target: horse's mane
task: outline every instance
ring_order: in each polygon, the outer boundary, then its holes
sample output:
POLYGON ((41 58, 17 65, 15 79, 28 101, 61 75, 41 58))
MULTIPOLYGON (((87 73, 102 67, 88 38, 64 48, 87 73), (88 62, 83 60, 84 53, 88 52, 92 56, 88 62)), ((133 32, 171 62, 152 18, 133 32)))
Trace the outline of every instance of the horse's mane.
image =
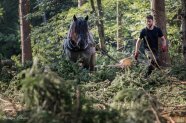
POLYGON ((72 39, 71 38, 72 31, 75 31, 73 30, 75 25, 74 21, 72 21, 70 25, 70 26, 67 37, 68 39, 72 39))

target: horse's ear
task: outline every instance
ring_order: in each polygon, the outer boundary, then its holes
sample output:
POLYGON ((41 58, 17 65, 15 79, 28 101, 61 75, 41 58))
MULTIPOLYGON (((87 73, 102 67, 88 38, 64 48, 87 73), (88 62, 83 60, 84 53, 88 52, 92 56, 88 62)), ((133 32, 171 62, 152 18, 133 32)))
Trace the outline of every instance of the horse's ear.
POLYGON ((89 17, 88 18, 88 14, 85 18, 86 21, 88 21, 89 17))
POLYGON ((75 22, 77 19, 77 18, 74 14, 73 19, 75 22))

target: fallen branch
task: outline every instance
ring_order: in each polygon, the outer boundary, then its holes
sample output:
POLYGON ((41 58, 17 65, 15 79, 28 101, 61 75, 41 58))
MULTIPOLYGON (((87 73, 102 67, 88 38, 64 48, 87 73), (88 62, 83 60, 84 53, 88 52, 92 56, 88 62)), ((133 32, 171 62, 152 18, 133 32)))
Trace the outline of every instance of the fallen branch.
MULTIPOLYGON (((122 59, 119 61, 120 62, 114 65, 107 65, 105 66, 110 67, 123 68, 121 69, 125 68, 128 68, 132 66, 132 59, 130 57, 122 59)), ((97 67, 102 67, 100 66, 96 65, 98 66, 94 66, 97 67)))
POLYGON ((173 84, 181 85, 180 84, 186 85, 186 81, 176 81, 178 82, 173 82, 173 84))
POLYGON ((171 117, 166 115, 162 115, 162 117, 166 119, 168 121, 170 122, 168 123, 175 123, 175 122, 171 117))
POLYGON ((153 107, 151 105, 151 109, 156 118, 157 123, 161 123, 157 113, 153 107))
POLYGON ((5 103, 9 103, 10 102, 3 99, 1 97, 0 100, 1 101, 5 103))

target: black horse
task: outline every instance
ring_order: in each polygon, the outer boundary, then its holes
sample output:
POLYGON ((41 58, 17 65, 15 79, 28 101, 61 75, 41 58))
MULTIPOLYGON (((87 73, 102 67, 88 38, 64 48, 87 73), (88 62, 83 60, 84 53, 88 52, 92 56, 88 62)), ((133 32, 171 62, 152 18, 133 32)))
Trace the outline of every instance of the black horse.
POLYGON ((88 25, 87 20, 88 22, 88 16, 87 16, 84 18, 77 18, 74 14, 73 20, 70 27, 68 34, 67 39, 65 39, 63 46, 64 47, 65 55, 66 55, 68 60, 70 60, 74 62, 77 62, 79 59, 82 63, 83 67, 92 70, 90 71, 94 70, 95 62, 95 47, 92 34, 89 32, 88 25))

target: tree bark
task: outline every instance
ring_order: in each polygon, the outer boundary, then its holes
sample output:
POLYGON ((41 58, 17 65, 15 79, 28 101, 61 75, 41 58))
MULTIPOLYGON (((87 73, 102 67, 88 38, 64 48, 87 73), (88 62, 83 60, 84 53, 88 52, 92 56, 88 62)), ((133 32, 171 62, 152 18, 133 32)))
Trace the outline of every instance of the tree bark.
POLYGON ((122 37, 122 33, 123 35, 122 30, 122 19, 123 15, 121 9, 120 9, 122 6, 121 1, 117 0, 117 50, 121 49, 121 47, 123 46, 122 37))
POLYGON ((96 19, 96 21, 95 21, 97 26, 99 37, 99 43, 100 47, 102 50, 106 50, 105 41, 104 31, 103 16, 103 12, 102 7, 101 0, 96 0, 97 4, 97 11, 94 3, 94 0, 90 0, 90 2, 92 9, 91 13, 93 13, 96 19))
POLYGON ((95 13, 97 15, 94 3, 94 0, 90 0, 90 4, 92 9, 91 13, 95 13))
POLYGON ((181 16, 182 14, 182 32, 181 30, 182 34, 182 41, 183 49, 184 63, 186 66, 186 0, 182 0, 182 4, 183 10, 181 16))
MULTIPOLYGON (((152 14, 154 17, 156 27, 157 25, 160 29, 161 28, 162 31, 166 39, 167 39, 166 23, 165 7, 165 0, 151 0, 151 4, 152 14)), ((170 65, 170 60, 168 52, 164 52, 164 54, 161 50, 161 43, 162 45, 161 41, 162 42, 160 38, 159 41, 159 48, 160 52, 159 50, 160 54, 160 65, 162 66, 166 66, 170 65)))
POLYGON ((87 1, 84 0, 78 0, 78 6, 79 8, 87 1))
POLYGON ((99 36, 100 39, 99 40, 100 48, 104 50, 106 50, 105 43, 105 37, 104 28, 103 13, 102 5, 101 0, 97 0, 97 13, 98 17, 97 15, 98 19, 97 17, 98 21, 97 19, 97 24, 99 36))
POLYGON ((29 20, 26 19, 26 15, 29 13, 30 7, 30 1, 28 0, 19 0, 19 10, 20 26, 21 40, 22 56, 22 64, 24 65, 26 61, 31 61, 32 59, 31 43, 30 36, 30 24, 29 20))

